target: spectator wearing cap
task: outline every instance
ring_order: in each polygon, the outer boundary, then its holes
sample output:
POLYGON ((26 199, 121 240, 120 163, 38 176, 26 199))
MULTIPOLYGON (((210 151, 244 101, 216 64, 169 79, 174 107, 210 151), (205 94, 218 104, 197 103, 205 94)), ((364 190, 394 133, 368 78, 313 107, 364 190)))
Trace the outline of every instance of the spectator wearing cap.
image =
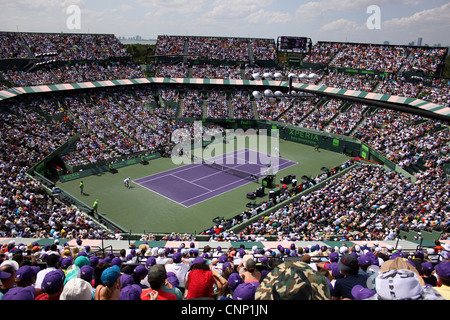
POLYGON ((80 268, 79 272, 78 277, 83 279, 88 282, 93 286, 94 284, 94 268, 90 265, 84 265, 80 268))
POLYGON ((96 267, 99 262, 99 258, 96 256, 94 255, 89 257, 90 265, 94 268, 96 267))
POLYGON ((68 271, 66 275, 66 277, 64 281, 64 284, 68 282, 70 279, 78 277, 79 272, 81 268, 82 267, 86 265, 90 265, 89 257, 88 259, 87 257, 81 255, 76 258, 72 267, 72 270, 68 271))
POLYGON ((233 296, 234 292, 234 291, 237 287, 239 285, 245 282, 243 280, 239 273, 235 272, 233 272, 228 276, 227 281, 228 285, 230 289, 230 295, 233 296))
POLYGON ((422 277, 426 285, 431 285, 429 286, 436 287, 437 285, 437 277, 433 274, 435 273, 433 264, 432 263, 427 261, 427 262, 422 263, 422 267, 423 273, 422 277))
POLYGON ((106 270, 109 266, 109 264, 103 260, 99 260, 99 262, 94 268, 94 289, 98 288, 97 287, 97 286, 102 285, 101 278, 101 276, 104 270, 106 270))
POLYGON ((233 298, 233 300, 239 300, 250 301, 255 300, 255 293, 260 283, 258 282, 252 281, 254 282, 249 282, 243 283, 238 285, 234 291, 233 298))
POLYGON ((179 282, 177 276, 172 272, 166 272, 166 280, 162 288, 163 291, 174 294, 177 298, 177 300, 183 300, 183 293, 179 288, 179 282))
POLYGON ((36 296, 35 300, 60 300, 60 296, 63 290, 64 286, 63 282, 65 276, 64 272, 60 269, 56 269, 46 274, 42 282, 41 289, 42 293, 36 296))
POLYGON ((362 274, 368 274, 367 271, 368 268, 371 264, 370 257, 365 254, 363 254, 357 257, 357 258, 360 269, 359 268, 359 273, 362 274))
POLYGON ((69 270, 68 269, 72 266, 73 262, 73 258, 70 256, 64 258, 60 258, 60 268, 65 272, 63 273, 67 274, 69 270))
POLYGON ((197 257, 193 262, 186 277, 185 286, 184 299, 196 299, 200 298, 209 299, 213 299, 214 291, 214 284, 216 284, 218 288, 222 287, 226 282, 227 280, 218 274, 217 271, 211 270, 202 257, 197 257))
POLYGON ((223 278, 227 280, 222 284, 224 285, 217 287, 217 291, 215 296, 217 300, 232 300, 232 293, 238 284, 243 283, 243 281, 239 274, 235 270, 234 266, 229 262, 225 262, 222 266, 222 274, 223 278))
POLYGON ((179 283, 179 287, 181 291, 184 291, 185 285, 185 281, 186 275, 189 269, 189 265, 186 261, 182 260, 182 256, 181 252, 175 252, 172 257, 172 261, 167 262, 165 265, 166 272, 171 272, 175 274, 177 278, 179 283))
POLYGON ((120 280, 122 289, 127 286, 130 285, 136 284, 132 275, 131 274, 123 273, 120 276, 120 280))
POLYGON ((328 269, 328 265, 332 263, 337 263, 339 260, 339 253, 335 251, 328 253, 328 257, 327 260, 323 260, 320 262, 316 264, 318 270, 321 269, 328 269))
POLYGON ((255 300, 329 300, 331 296, 328 281, 322 274, 314 270, 304 262, 296 261, 288 261, 280 264, 274 267, 257 288, 255 294, 255 300))
POLYGON ((157 264, 165 265, 166 263, 171 261, 172 259, 167 256, 167 251, 163 248, 159 248, 157 252, 156 263, 157 264))
POLYGON ((235 256, 233 258, 232 262, 237 268, 243 260, 243 258, 246 254, 245 249, 241 248, 240 249, 236 251, 235 256))
POLYGON ((439 264, 435 266, 435 270, 437 275, 438 283, 437 281, 438 287, 434 288, 447 300, 450 300, 450 261, 446 260, 439 263, 439 264))
POLYGON ((145 265, 148 269, 152 266, 156 264, 156 258, 152 256, 151 256, 145 261, 145 265))
POLYGON ((353 297, 354 297, 354 300, 365 300, 370 298, 376 294, 377 293, 373 290, 368 288, 366 288, 360 285, 357 285, 353 287, 351 292, 353 297))
POLYGON ((1 263, 0 267, 7 266, 11 266, 14 270, 14 272, 17 272, 20 266, 19 265, 17 261, 10 259, 11 260, 6 260, 1 263))
POLYGON ((337 279, 334 286, 333 295, 333 300, 349 299, 353 300, 354 298, 351 292, 352 288, 357 285, 360 285, 367 288, 367 281, 369 277, 368 275, 360 274, 359 271, 360 267, 356 256, 352 254, 344 254, 341 258, 338 264, 339 269, 344 276, 345 277, 337 279))
POLYGON ((422 286, 417 273, 410 270, 402 269, 393 269, 386 272, 378 274, 375 280, 375 288, 376 294, 364 300, 445 300, 441 294, 436 291, 432 286, 422 286))
POLYGON ((111 266, 116 265, 120 268, 121 268, 123 262, 120 257, 113 257, 111 260, 110 264, 111 266))
POLYGON ((15 272, 14 268, 10 265, 4 265, 0 267, 0 278, 1 282, 0 293, 0 300, 4 294, 11 288, 14 287, 15 281, 14 282, 15 276, 15 272))
POLYGON ((312 262, 311 259, 311 255, 309 254, 304 254, 301 258, 303 262, 307 264, 313 269, 314 269, 316 272, 318 267, 317 264, 312 262))
MULTIPOLYGON (((135 284, 131 284, 131 285, 126 286, 121 289, 119 297, 119 300, 127 300, 136 301, 141 300, 142 289, 139 285, 135 284)), ((157 295, 155 298, 150 300, 156 300, 157 295)))
POLYGON ((60 296, 60 300, 80 300, 87 301, 92 300, 93 294, 92 296, 93 289, 90 283, 80 278, 73 278, 65 284, 60 296))
POLYGON ((245 283, 255 282, 259 282, 261 279, 261 273, 256 267, 256 263, 254 259, 250 258, 245 261, 245 264, 243 269, 240 273, 241 276, 245 283))
POLYGON ((423 279, 420 275, 419 272, 415 266, 410 261, 400 257, 396 257, 395 259, 391 259, 385 262, 380 266, 379 271, 381 273, 385 273, 391 270, 399 270, 401 269, 413 271, 418 277, 421 286, 425 286, 425 283, 423 279))
POLYGON ((2 296, 2 300, 10 300, 31 301, 35 299, 36 291, 34 287, 32 286, 28 286, 26 287, 14 287, 10 289, 2 296))
POLYGON ((179 288, 179 282, 177 276, 172 272, 167 272, 166 270, 167 279, 166 283, 166 287, 171 288, 179 288))
POLYGON ((120 293, 121 286, 120 281, 120 268, 116 265, 104 269, 100 279, 102 283, 95 288, 94 300, 118 300, 120 293))
POLYGON ((149 270, 144 266, 146 265, 137 265, 134 269, 131 275, 133 277, 134 283, 138 285, 143 289, 149 288, 148 287, 148 286, 142 282, 147 276, 149 270))
POLYGON ((444 247, 442 246, 440 241, 439 240, 435 240, 435 245, 433 249, 435 254, 438 254, 444 250, 444 247))
POLYGON ((420 251, 416 251, 413 256, 410 260, 415 266, 421 276, 423 275, 422 263, 426 262, 424 252, 420 251))
POLYGON ((46 274, 50 272, 59 268, 59 264, 60 264, 59 260, 59 256, 55 254, 50 254, 50 255, 46 257, 45 261, 46 263, 46 267, 42 269, 37 273, 36 278, 35 284, 35 288, 40 290, 41 288, 42 282, 46 274))
POLYGON ((156 300, 177 300, 177 296, 174 294, 163 290, 163 286, 166 282, 167 274, 164 265, 158 264, 154 264, 150 269, 147 276, 147 279, 150 285, 150 288, 142 290, 141 296, 141 300, 155 300, 155 296, 157 296, 156 300))
POLYGON ((40 267, 36 266, 22 265, 17 271, 15 275, 15 277, 16 285, 21 287, 34 286, 36 278, 36 274, 40 271, 40 267))

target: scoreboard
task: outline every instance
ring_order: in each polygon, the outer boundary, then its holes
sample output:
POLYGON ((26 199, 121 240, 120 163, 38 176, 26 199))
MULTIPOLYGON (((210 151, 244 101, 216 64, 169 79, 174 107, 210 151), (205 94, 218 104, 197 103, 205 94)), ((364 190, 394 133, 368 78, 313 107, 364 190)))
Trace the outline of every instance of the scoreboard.
POLYGON ((282 36, 278 38, 278 51, 282 52, 295 53, 306 53, 310 51, 311 47, 311 39, 304 37, 303 37, 282 36))

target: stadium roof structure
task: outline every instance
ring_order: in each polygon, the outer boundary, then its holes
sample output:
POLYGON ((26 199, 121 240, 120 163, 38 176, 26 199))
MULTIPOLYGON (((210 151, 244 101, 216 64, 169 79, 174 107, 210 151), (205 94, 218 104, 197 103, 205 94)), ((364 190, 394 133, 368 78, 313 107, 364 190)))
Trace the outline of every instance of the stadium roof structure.
MULTIPOLYGON (((218 85, 241 86, 252 86, 258 88, 273 87, 281 89, 289 90, 289 81, 265 80, 260 80, 214 79, 192 78, 155 78, 142 78, 86 82, 45 85, 26 87, 16 87, 0 91, 0 101, 16 97, 25 94, 31 94, 85 89, 101 88, 130 85, 159 84, 198 85, 218 85)), ((298 83, 292 83, 292 89, 303 92, 356 102, 418 115, 443 121, 450 121, 450 107, 441 105, 420 99, 377 93, 353 90, 349 89, 342 89, 317 85, 298 83)))

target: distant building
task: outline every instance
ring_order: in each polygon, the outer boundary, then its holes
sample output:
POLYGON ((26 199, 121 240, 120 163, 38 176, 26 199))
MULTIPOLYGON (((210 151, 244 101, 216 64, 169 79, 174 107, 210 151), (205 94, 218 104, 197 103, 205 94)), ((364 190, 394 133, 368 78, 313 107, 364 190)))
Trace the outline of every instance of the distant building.
POLYGON ((419 37, 417 42, 417 46, 422 46, 422 39, 423 41, 422 37, 419 37))

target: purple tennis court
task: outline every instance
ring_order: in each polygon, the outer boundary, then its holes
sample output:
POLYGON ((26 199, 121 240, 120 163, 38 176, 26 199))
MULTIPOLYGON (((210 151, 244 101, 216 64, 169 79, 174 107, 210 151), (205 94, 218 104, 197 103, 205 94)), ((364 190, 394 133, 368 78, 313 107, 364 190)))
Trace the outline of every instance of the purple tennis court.
MULTIPOLYGON (((268 169, 267 164, 250 161, 242 161, 245 159, 261 159, 260 154, 256 151, 245 149, 236 152, 230 156, 238 159, 233 164, 229 164, 230 154, 223 155, 223 162, 227 168, 231 168, 232 172, 228 172, 200 163, 194 163, 135 180, 133 182, 142 187, 152 191, 185 207, 190 207, 225 193, 249 183, 255 183, 248 179, 251 175, 260 178, 264 176, 261 172, 268 169)), ((298 163, 286 159, 278 158, 278 167, 273 168, 274 172, 280 171, 298 163)), ((216 157, 209 160, 217 161, 216 157)))

